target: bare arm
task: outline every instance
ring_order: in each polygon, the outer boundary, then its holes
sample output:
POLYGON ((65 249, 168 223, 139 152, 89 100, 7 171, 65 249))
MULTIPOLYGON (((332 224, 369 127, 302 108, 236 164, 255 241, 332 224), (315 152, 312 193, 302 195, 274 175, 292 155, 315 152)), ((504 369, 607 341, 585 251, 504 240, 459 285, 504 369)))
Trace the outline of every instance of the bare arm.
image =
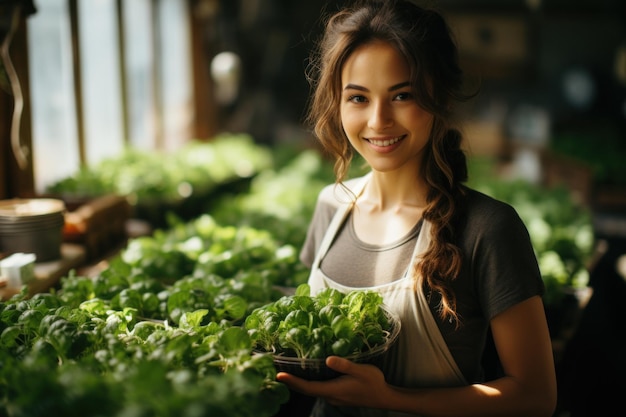
POLYGON ((556 380, 551 342, 541 297, 535 296, 501 313, 492 320, 491 327, 496 346, 504 371, 504 377, 481 384, 450 388, 403 389, 387 384, 381 371, 372 365, 359 365, 337 357, 327 359, 327 365, 347 375, 325 382, 306 381, 284 373, 279 373, 277 379, 289 385, 292 389, 313 396, 326 398, 331 404, 361 406, 387 409, 411 413, 426 417, 513 416, 551 417, 556 405, 556 380))

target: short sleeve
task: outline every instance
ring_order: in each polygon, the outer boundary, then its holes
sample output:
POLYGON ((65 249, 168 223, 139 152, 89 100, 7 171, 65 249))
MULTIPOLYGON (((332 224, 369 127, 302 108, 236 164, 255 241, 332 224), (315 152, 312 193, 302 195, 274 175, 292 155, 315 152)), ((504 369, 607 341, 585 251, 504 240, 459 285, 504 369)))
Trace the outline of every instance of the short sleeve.
POLYGON ((487 319, 491 319, 512 306, 533 296, 543 294, 544 287, 536 256, 530 238, 527 228, 513 207, 505 203, 493 200, 488 204, 482 207, 480 214, 474 216, 473 228, 476 238, 473 249, 473 272, 480 297, 481 307, 487 319))

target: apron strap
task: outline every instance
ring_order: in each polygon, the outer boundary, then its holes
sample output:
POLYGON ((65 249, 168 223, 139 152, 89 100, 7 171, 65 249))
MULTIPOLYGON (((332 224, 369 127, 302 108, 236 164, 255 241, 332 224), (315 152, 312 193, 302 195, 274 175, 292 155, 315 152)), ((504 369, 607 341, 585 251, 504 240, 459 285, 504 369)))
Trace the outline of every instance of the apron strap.
MULTIPOLYGON (((312 267, 312 271, 316 270, 319 266, 324 256, 325 256, 333 241, 337 231, 354 205, 356 198, 349 202, 340 204, 329 225, 315 257, 312 267)), ((359 179, 359 180, 351 190, 356 197, 360 196, 364 189, 372 173, 369 173, 359 179)))

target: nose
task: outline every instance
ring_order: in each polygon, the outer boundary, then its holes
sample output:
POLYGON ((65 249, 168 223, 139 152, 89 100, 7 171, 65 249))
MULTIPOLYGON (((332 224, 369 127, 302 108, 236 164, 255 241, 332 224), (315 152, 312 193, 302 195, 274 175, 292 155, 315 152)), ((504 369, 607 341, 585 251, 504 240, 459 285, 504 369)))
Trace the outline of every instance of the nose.
POLYGON ((386 128, 391 126, 393 122, 392 112, 387 103, 379 102, 375 102, 371 107, 371 111, 369 116, 368 125, 369 128, 375 131, 380 131, 386 128))

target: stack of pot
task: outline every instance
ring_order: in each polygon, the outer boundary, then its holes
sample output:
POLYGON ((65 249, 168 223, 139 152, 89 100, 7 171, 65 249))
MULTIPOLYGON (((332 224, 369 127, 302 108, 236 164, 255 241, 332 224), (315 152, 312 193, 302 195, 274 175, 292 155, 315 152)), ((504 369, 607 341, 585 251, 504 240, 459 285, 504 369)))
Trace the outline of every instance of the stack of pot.
POLYGON ((63 235, 65 204, 62 200, 39 198, 33 199, 22 199, 0 200, 0 252, 11 254, 16 253, 30 253, 35 254, 37 262, 46 262, 60 259, 63 235))

